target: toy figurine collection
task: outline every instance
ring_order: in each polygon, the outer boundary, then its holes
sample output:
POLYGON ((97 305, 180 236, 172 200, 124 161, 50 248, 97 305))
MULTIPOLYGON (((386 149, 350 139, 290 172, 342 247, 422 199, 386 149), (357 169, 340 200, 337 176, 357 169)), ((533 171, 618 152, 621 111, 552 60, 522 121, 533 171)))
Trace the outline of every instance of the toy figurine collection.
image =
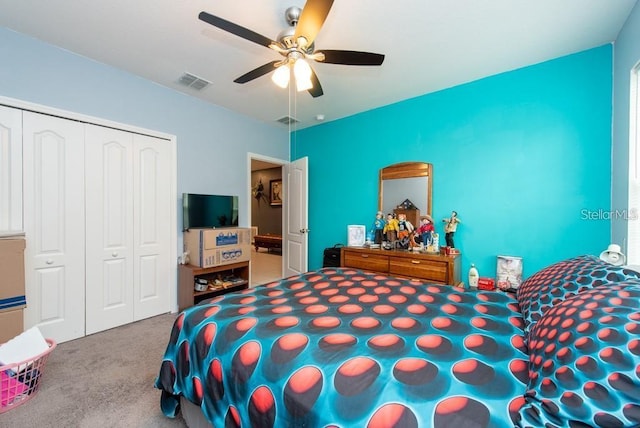
MULTIPOLYGON (((371 247, 389 250, 396 249, 401 249, 431 253, 440 253, 439 235, 435 229, 433 218, 428 215, 420 215, 420 225, 414 225, 408 220, 406 214, 387 213, 385 218, 383 211, 378 211, 372 224, 370 238, 368 243, 371 247)), ((456 252, 453 239, 455 233, 460 222, 456 211, 452 211, 451 217, 442 220, 445 224, 444 229, 447 248, 451 253, 456 252)), ((413 206, 410 201, 406 200, 397 208, 406 208, 409 204, 413 206)))

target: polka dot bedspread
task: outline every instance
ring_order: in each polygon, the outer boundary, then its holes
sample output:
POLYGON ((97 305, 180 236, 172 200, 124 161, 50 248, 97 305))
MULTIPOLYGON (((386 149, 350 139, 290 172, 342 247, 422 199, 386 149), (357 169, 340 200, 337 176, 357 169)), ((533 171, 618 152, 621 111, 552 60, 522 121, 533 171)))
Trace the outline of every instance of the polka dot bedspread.
POLYGON ((176 416, 180 395, 201 407, 204 417, 215 427, 511 427, 522 418, 517 414, 524 404, 522 398, 529 381, 528 369, 529 359, 523 335, 524 323, 514 296, 500 292, 466 291, 454 287, 427 284, 344 268, 327 268, 250 289, 217 297, 186 310, 176 319, 155 386, 162 390, 161 406, 166 416, 176 416))

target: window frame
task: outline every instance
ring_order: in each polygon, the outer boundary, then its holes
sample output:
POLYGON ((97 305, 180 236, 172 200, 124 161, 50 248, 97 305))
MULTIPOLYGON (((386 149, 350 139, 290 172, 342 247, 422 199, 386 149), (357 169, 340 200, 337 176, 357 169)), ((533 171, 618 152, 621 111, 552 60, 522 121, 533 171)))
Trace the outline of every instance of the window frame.
POLYGON ((630 91, 629 144, 629 164, 628 187, 628 210, 626 218, 627 222, 627 263, 631 265, 640 265, 640 61, 631 69, 630 91))

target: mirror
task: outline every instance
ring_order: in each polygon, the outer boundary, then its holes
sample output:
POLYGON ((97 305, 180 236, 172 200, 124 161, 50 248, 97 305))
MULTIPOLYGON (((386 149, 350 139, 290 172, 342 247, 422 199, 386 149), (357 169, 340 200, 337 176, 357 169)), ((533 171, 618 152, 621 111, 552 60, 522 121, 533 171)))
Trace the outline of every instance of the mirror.
POLYGON ((415 162, 407 162, 391 165, 381 169, 379 175, 379 199, 378 208, 385 214, 392 212, 401 203, 408 198, 420 211, 421 215, 428 215, 432 216, 432 191, 433 169, 431 163, 415 162))

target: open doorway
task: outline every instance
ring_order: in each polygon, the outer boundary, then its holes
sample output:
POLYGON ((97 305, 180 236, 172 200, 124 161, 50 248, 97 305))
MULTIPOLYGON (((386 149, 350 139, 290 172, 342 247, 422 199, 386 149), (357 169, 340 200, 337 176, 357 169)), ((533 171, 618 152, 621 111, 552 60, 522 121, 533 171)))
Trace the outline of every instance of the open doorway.
POLYGON ((249 222, 252 232, 251 273, 251 286, 262 284, 282 278, 282 242, 283 232, 282 177, 284 161, 249 153, 250 171, 249 183, 250 187, 249 222))

